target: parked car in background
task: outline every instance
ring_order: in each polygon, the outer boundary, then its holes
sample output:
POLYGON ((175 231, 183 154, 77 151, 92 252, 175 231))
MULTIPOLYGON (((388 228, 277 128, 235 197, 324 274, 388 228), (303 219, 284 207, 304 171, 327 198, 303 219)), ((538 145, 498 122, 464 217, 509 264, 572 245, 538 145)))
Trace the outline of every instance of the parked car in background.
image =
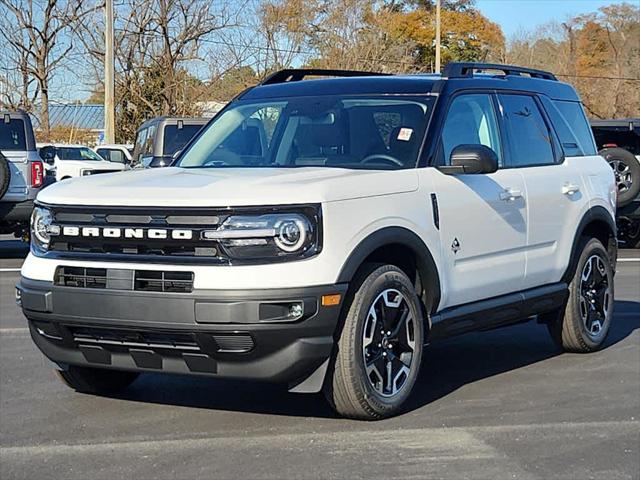
POLYGON ((133 159, 134 165, 146 168, 162 167, 170 165, 175 154, 184 148, 187 143, 192 139, 210 119, 203 118, 168 117, 164 116, 149 120, 141 125, 137 132, 134 148, 133 159))
POLYGON ((616 217, 619 239, 627 246, 634 248, 640 248, 640 118, 633 119, 599 120, 591 120, 591 127, 600 153, 607 161, 614 171, 618 192, 616 217))
POLYGON ((38 155, 31 121, 28 113, 17 111, 0 111, 0 234, 12 233, 19 237, 28 233, 29 221, 33 208, 33 201, 45 182, 45 173, 43 164, 38 155))
POLYGON ((108 161, 123 164, 128 167, 131 164, 133 156, 133 145, 115 144, 103 144, 94 148, 94 151, 104 159, 108 161))
POLYGON ((57 181, 64 180, 69 178, 93 175, 100 173, 111 173, 125 170, 125 164, 107 161, 88 147, 80 145, 50 144, 38 146, 40 158, 49 165, 55 167, 57 181))

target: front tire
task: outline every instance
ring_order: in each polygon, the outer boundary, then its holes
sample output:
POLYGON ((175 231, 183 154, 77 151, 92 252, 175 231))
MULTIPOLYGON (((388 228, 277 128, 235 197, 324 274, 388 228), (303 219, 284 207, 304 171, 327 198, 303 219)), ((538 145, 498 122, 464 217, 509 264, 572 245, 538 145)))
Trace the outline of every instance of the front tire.
POLYGON ((549 331, 556 344, 567 352, 584 353, 592 352, 602 348, 610 327, 613 313, 614 295, 614 276, 608 252, 599 240, 592 238, 583 240, 581 252, 574 275, 569 285, 569 295, 564 313, 555 320, 548 324, 549 331))
POLYGON ((324 392, 329 402, 340 415, 355 419, 374 420, 391 416, 399 412, 412 392, 420 369, 424 340, 423 310, 410 279, 400 269, 390 265, 377 265, 366 268, 353 283, 354 293, 349 304, 345 304, 346 312, 344 324, 337 343, 337 348, 325 386, 324 392))
POLYGON ((102 394, 117 393, 130 385, 140 374, 133 372, 74 366, 70 366, 65 370, 56 370, 57 375, 63 383, 69 387, 81 393, 102 394))

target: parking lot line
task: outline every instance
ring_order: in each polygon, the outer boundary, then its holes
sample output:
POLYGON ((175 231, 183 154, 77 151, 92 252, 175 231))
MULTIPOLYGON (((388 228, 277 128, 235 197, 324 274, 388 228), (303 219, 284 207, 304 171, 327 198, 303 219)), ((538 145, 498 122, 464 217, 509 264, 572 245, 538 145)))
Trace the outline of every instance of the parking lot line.
POLYGON ((620 262, 640 262, 640 258, 618 258, 617 261, 620 262))
POLYGON ((0 272, 18 272, 22 269, 20 268, 0 268, 0 272))

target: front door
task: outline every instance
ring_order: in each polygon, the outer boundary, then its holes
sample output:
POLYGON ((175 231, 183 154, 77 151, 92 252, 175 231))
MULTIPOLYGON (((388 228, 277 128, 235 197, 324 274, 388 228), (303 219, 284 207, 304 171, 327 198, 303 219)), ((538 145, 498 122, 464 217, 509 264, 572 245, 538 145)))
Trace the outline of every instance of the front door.
POLYGON ((460 144, 482 144, 494 150, 499 158, 500 169, 492 174, 446 175, 436 170, 433 187, 437 195, 440 214, 440 233, 443 259, 445 263, 442 307, 458 305, 521 290, 525 269, 525 255, 527 236, 527 209, 524 180, 520 170, 503 168, 504 151, 497 119, 496 103, 491 94, 475 93, 461 95, 454 98, 449 108, 443 129, 440 149, 444 163, 448 163, 452 150, 460 144))

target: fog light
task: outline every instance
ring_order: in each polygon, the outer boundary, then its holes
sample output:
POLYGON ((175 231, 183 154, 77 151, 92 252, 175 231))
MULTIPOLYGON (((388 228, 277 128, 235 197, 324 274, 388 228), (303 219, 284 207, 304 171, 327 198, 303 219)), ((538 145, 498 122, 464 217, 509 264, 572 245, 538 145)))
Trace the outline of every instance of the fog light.
POLYGON ((297 319, 303 316, 303 308, 302 304, 296 303, 297 304, 293 304, 289 307, 289 311, 288 318, 293 319, 297 319))
POLYGON ((15 300, 17 305, 21 306, 22 304, 22 291, 18 288, 16 286, 15 291, 15 300))

